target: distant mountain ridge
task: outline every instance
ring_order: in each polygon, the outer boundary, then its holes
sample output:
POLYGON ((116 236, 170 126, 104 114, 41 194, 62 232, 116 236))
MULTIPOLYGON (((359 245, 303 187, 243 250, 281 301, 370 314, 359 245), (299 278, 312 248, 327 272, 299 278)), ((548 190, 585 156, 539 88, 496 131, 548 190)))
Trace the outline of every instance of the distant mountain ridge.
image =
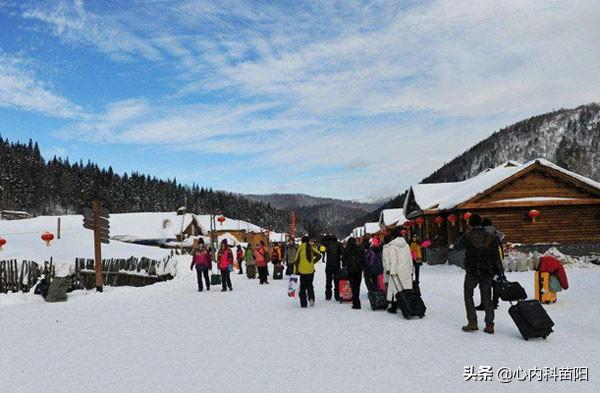
POLYGON ((313 207, 319 205, 323 205, 332 204, 349 208, 370 211, 378 207, 381 204, 375 203, 368 203, 337 199, 333 198, 319 197, 312 196, 305 194, 285 194, 276 193, 272 194, 250 194, 244 195, 245 197, 259 202, 268 203, 272 206, 279 209, 289 209, 309 207, 313 207))
MULTIPOLYGON (((495 132, 443 166, 421 181, 423 183, 451 182, 464 180, 474 176, 488 168, 492 168, 511 160, 523 163, 536 158, 544 158, 566 169, 600 182, 600 104, 592 103, 572 109, 563 109, 532 117, 499 130, 495 132)), ((352 228, 370 221, 375 221, 383 209, 403 207, 405 191, 370 213, 346 225, 343 229, 348 234, 352 228)))
POLYGON ((294 211, 299 220, 310 233, 332 233, 341 237, 348 222, 352 222, 380 206, 376 203, 367 203, 330 198, 316 197, 304 194, 268 194, 264 195, 244 195, 245 197, 258 202, 264 203, 272 207, 277 209, 294 211))

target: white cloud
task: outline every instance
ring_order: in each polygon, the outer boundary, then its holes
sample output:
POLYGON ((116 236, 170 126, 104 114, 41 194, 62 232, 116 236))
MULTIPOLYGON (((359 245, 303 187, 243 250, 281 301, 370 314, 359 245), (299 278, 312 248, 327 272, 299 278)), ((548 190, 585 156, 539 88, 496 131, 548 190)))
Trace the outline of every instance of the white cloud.
POLYGON ((50 117, 67 118, 74 118, 80 114, 81 108, 60 95, 52 91, 46 84, 39 80, 29 68, 28 63, 19 57, 11 56, 0 51, 0 107, 12 108, 20 110, 39 113, 50 117))
MULTIPOLYGON (((61 132, 63 136, 103 142, 157 145, 172 149, 215 153, 227 157, 243 157, 241 171, 267 157, 276 174, 297 177, 297 187, 310 187, 325 195, 337 190, 367 197, 417 181, 497 128, 534 114, 598 100, 600 59, 600 9, 594 0, 554 1, 484 1, 467 3, 455 0, 442 0, 406 5, 396 1, 299 3, 285 6, 275 2, 257 6, 254 2, 181 0, 171 2, 133 3, 136 13, 115 6, 108 9, 77 1, 26 7, 24 16, 48 26, 66 42, 92 47, 115 60, 149 62, 172 72, 166 83, 173 94, 109 103, 105 111, 79 121, 61 132), (335 167, 337 174, 327 174, 327 181, 315 183, 303 174, 328 173, 335 167), (248 145, 258 158, 248 160, 248 145)), ((274 191, 280 184, 268 182, 263 188, 274 191)), ((243 187, 257 187, 253 177, 243 187)))

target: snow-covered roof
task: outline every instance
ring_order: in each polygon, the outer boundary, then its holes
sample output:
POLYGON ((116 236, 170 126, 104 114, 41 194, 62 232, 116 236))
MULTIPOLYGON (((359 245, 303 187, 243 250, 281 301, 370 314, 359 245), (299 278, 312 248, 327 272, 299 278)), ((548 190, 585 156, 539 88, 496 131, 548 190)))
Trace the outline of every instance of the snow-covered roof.
POLYGON ((362 233, 370 234, 368 235, 374 234, 380 231, 381 229, 379 222, 369 222, 364 224, 364 232, 362 233))
POLYGON ((386 227, 398 225, 403 223, 407 220, 404 214, 404 209, 400 208, 395 208, 393 209, 384 209, 380 214, 379 222, 378 224, 383 227, 386 227))
MULTIPOLYGON (((225 216, 225 220, 222 224, 216 221, 216 227, 217 231, 236 231, 240 230, 245 231, 251 233, 259 233, 263 232, 263 228, 253 224, 246 221, 234 219, 225 216)), ((195 215, 197 220, 205 229, 206 227, 209 231, 211 227, 211 215, 195 215)))
MULTIPOLYGON (((180 234, 182 227, 182 222, 185 230, 192 222, 194 215, 192 214, 179 215, 175 212, 150 212, 148 213, 131 213, 111 214, 109 219, 110 225, 110 232, 111 238, 123 241, 128 241, 174 239, 180 234)), ((198 222, 203 233, 207 233, 207 227, 198 222)))
MULTIPOLYGON (((583 176, 576 174, 558 166, 544 159, 539 158, 523 164, 519 164, 513 161, 507 162, 495 168, 486 170, 474 177, 460 182, 424 184, 418 184, 411 187, 411 192, 416 202, 422 210, 431 209, 435 209, 444 210, 453 208, 471 199, 501 182, 536 164, 536 163, 561 172, 578 180, 596 189, 600 190, 600 184, 583 176)), ((405 199, 405 209, 407 206, 408 198, 405 199)))

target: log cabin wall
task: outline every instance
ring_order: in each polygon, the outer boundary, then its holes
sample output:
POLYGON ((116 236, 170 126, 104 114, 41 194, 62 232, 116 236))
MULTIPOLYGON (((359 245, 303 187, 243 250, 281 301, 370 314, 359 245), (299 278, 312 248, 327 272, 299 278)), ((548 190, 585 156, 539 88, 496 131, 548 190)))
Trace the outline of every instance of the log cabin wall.
POLYGON ((505 242, 526 244, 539 243, 552 243, 569 244, 592 243, 600 244, 600 205, 578 206, 564 206, 517 207, 476 210, 471 210, 472 213, 479 213, 482 217, 491 219, 496 228, 506 234, 505 242), (542 212, 534 224, 528 216, 528 211, 534 208, 542 212))

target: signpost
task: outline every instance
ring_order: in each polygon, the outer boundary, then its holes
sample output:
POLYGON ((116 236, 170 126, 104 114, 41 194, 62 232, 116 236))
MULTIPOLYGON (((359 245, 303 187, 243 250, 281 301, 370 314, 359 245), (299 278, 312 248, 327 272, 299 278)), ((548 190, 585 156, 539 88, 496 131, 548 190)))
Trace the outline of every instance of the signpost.
POLYGON ((96 288, 98 292, 103 292, 102 262, 101 249, 101 243, 108 244, 109 242, 109 213, 108 209, 101 207, 100 200, 94 200, 92 203, 92 209, 84 208, 83 213, 84 218, 83 223, 84 228, 94 231, 95 270, 96 272, 96 288))

